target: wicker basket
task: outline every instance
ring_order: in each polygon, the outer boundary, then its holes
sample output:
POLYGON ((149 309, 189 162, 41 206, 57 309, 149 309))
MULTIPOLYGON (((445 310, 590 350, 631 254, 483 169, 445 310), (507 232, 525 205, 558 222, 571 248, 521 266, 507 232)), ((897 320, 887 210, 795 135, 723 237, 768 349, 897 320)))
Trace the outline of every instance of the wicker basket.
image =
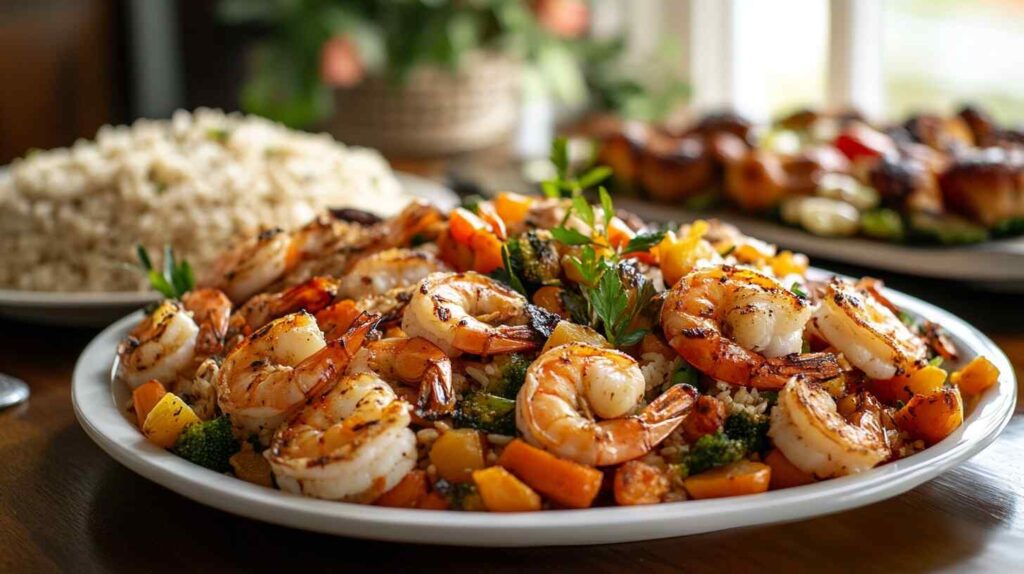
POLYGON ((517 123, 520 87, 520 64, 513 60, 489 53, 476 53, 467 58, 456 72, 436 68, 420 67, 412 72, 405 83, 399 85, 383 78, 369 78, 355 88, 337 91, 335 97, 335 113, 326 128, 340 141, 377 148, 389 155, 408 157, 436 156, 479 149, 498 143, 509 136, 517 123))

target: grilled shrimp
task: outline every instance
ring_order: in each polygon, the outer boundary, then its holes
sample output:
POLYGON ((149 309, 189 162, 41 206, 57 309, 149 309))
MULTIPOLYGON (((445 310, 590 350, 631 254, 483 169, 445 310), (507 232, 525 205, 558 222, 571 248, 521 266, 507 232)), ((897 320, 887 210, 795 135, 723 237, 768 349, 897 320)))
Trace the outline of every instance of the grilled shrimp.
POLYGON ((357 298, 385 294, 397 288, 407 287, 417 284, 430 273, 450 270, 434 254, 427 251, 398 248, 378 252, 358 260, 345 275, 341 281, 341 294, 346 297, 357 298))
POLYGON ((417 464, 416 436, 409 427, 411 421, 408 403, 399 399, 389 385, 371 373, 345 376, 330 388, 309 401, 308 405, 276 432, 266 455, 280 488, 285 491, 323 499, 370 502, 396 485, 417 464))
POLYGON ((401 329, 411 337, 423 337, 438 346, 447 354, 454 357, 462 353, 489 355, 529 350, 538 346, 537 334, 527 324, 527 301, 522 295, 483 275, 467 271, 467 273, 435 273, 428 276, 419 284, 405 310, 401 329))
POLYGON ((211 289, 202 289, 185 295, 184 302, 165 300, 158 307, 130 332, 128 336, 118 345, 118 377, 134 388, 151 379, 156 379, 168 386, 180 379, 190 377, 201 362, 210 356, 220 352, 225 330, 226 318, 230 310, 230 303, 221 292, 211 289))
POLYGON ((813 317, 813 325, 821 336, 830 344, 843 353, 847 360, 872 378, 882 380, 913 371, 923 365, 926 358, 927 350, 925 342, 911 331, 886 305, 866 291, 838 278, 833 278, 827 286, 820 305, 813 317))
POLYGON ((349 367, 349 373, 372 372, 389 382, 418 385, 417 414, 426 417, 437 417, 452 413, 455 399, 452 383, 452 367, 450 358, 439 348, 424 338, 388 338, 368 343, 358 353, 349 367))
POLYGON ((222 289, 234 303, 239 303, 259 292, 279 279, 297 264, 300 258, 300 251, 293 235, 278 228, 272 228, 261 232, 257 235, 239 243, 224 253, 213 265, 211 275, 204 283, 222 289))
POLYGON ((825 353, 800 354, 804 327, 812 312, 808 301, 787 290, 774 279, 753 271, 724 265, 695 270, 679 281, 667 295, 661 313, 661 325, 670 345, 691 365, 710 376, 728 383, 764 389, 780 389, 792 375, 800 375, 813 380, 824 380, 838 375, 840 371, 835 355, 825 353))
POLYGON ((681 385, 671 388, 645 407, 636 412, 645 391, 645 380, 636 361, 624 353, 581 343, 570 343, 550 350, 538 357, 528 369, 523 387, 519 391, 516 402, 516 425, 526 440, 561 457, 594 466, 612 465, 642 456, 650 451, 679 425, 692 406, 697 392, 690 387, 681 385))
POLYGON ((239 335, 247 336, 272 320, 294 312, 305 311, 315 314, 330 305, 338 291, 337 280, 325 277, 316 277, 284 290, 278 293, 261 293, 250 298, 230 316, 230 335, 235 336, 239 335))
POLYGON ((861 416, 858 424, 851 423, 838 413, 835 401, 827 391, 795 376, 786 385, 779 394, 777 405, 772 410, 769 434, 777 448, 797 467, 822 479, 856 473, 870 469, 889 457, 890 452, 877 417, 861 416))
POLYGON ((372 318, 364 316, 356 320, 352 327, 341 338, 326 342, 313 317, 306 312, 299 312, 272 321, 245 339, 227 355, 217 376, 218 403, 222 411, 230 417, 235 427, 264 439, 284 421, 294 408, 301 404, 310 394, 323 389, 344 372, 353 356, 360 348, 367 333, 374 325, 372 318))

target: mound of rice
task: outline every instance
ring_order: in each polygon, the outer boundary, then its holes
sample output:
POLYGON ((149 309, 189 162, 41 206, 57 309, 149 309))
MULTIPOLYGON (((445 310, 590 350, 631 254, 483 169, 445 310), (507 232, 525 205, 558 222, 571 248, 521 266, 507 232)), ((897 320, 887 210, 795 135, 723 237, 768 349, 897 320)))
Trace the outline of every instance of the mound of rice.
POLYGON ((178 111, 170 121, 141 120, 130 126, 102 127, 93 141, 79 141, 71 147, 36 153, 11 165, 8 175, 0 177, 0 288, 46 291, 129 291, 147 288, 144 279, 131 268, 136 264, 135 245, 141 243, 156 257, 166 243, 201 271, 238 235, 269 226, 292 228, 306 223, 325 207, 355 207, 390 216, 408 202, 384 159, 376 151, 342 146, 329 136, 297 132, 260 118, 200 109, 192 113, 178 111))

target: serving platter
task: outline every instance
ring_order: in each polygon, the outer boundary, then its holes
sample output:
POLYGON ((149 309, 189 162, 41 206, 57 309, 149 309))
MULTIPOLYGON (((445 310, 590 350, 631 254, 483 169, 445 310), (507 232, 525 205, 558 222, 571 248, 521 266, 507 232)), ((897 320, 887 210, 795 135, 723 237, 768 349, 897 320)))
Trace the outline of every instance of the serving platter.
MULTIPOLYGON (((679 502, 648 506, 599 508, 511 514, 395 509, 311 499, 244 482, 203 468, 148 443, 130 420, 125 409, 129 395, 125 386, 112 380, 116 344, 142 316, 137 311, 105 329, 85 348, 74 370, 71 394, 76 415, 84 431, 110 456, 140 475, 197 502, 235 514, 280 525, 338 535, 381 540, 452 545, 505 546, 587 545, 655 539, 815 517, 861 506, 898 495, 967 460, 993 442, 1013 415, 1017 389, 1011 364, 994 343, 963 320, 919 299, 888 289, 884 294, 908 313, 934 321, 946 328, 967 359, 984 354, 1000 371, 999 383, 983 395, 962 426, 940 443, 910 457, 859 474, 800 487, 747 496, 721 499, 679 502)), ((811 270, 814 276, 831 275, 819 270, 811 270)))
MULTIPOLYGON (((70 326, 97 327, 105 326, 117 319, 158 299, 160 295, 154 292, 47 292, 0 289, 0 315, 34 323, 70 326)), ((406 193, 431 202, 445 210, 453 209, 458 203, 458 198, 453 191, 431 180, 411 174, 396 172, 396 176, 406 193)), ((0 177, 4 176, 5 168, 0 167, 0 177)))
POLYGON ((1024 292, 1024 237, 989 241, 977 244, 958 246, 909 246, 855 237, 849 238, 833 238, 817 236, 803 230, 760 219, 731 210, 694 211, 675 206, 660 204, 633 198, 617 198, 616 206, 634 213, 648 221, 685 223, 698 219, 716 217, 737 226, 743 233, 814 257, 889 271, 933 278, 962 281, 997 290, 1019 292, 1024 292))

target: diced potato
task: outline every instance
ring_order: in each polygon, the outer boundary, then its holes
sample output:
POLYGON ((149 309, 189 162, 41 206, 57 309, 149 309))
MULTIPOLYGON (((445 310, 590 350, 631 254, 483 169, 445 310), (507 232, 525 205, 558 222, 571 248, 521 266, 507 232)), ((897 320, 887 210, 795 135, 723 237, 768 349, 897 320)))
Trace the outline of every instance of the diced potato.
POLYGON ((610 345, 604 337, 591 328, 566 321, 560 321, 555 328, 542 349, 542 353, 561 345, 574 342, 586 343, 600 347, 606 348, 610 348, 610 345))
POLYGON ((728 497, 765 492, 769 487, 771 475, 771 467, 765 464, 744 460, 689 477, 684 480, 684 487, 692 498, 699 499, 728 497))
POLYGON ((999 371, 988 359, 982 356, 978 356, 965 366, 951 375, 951 382, 957 386, 964 394, 971 395, 979 394, 998 383, 999 371))
POLYGON ((898 427, 915 438, 923 440, 929 446, 941 441, 963 423, 963 401, 959 391, 956 387, 940 389, 928 395, 916 395, 908 401, 906 405, 897 412, 894 419, 898 427))
POLYGON ((674 234, 667 234, 657 247, 658 259, 663 275, 665 285, 671 287, 683 277, 690 272, 699 261, 721 259, 712 245, 702 238, 708 228, 707 222, 699 220, 690 225, 687 235, 676 238, 674 234))
POLYGON ((193 411, 182 399, 171 393, 166 393, 157 403, 149 413, 145 420, 142 430, 147 439, 159 446, 166 448, 173 446, 181 432, 187 425, 200 422, 199 418, 193 411))
POLYGON ((456 429, 445 432, 433 443, 429 455, 430 461, 436 468, 439 476, 451 482, 469 482, 473 471, 485 468, 485 458, 483 445, 479 432, 471 429, 456 429))
POLYGON ((897 401, 908 401, 915 395, 929 395, 942 389, 948 375, 942 368, 933 365, 929 365, 910 374, 896 377, 887 380, 869 381, 868 390, 874 394, 882 401, 891 404, 897 401))
POLYGON ((519 512, 540 510, 541 504, 541 497, 529 487, 503 468, 499 466, 493 466, 485 469, 474 471, 472 477, 487 509, 493 512, 519 512))

